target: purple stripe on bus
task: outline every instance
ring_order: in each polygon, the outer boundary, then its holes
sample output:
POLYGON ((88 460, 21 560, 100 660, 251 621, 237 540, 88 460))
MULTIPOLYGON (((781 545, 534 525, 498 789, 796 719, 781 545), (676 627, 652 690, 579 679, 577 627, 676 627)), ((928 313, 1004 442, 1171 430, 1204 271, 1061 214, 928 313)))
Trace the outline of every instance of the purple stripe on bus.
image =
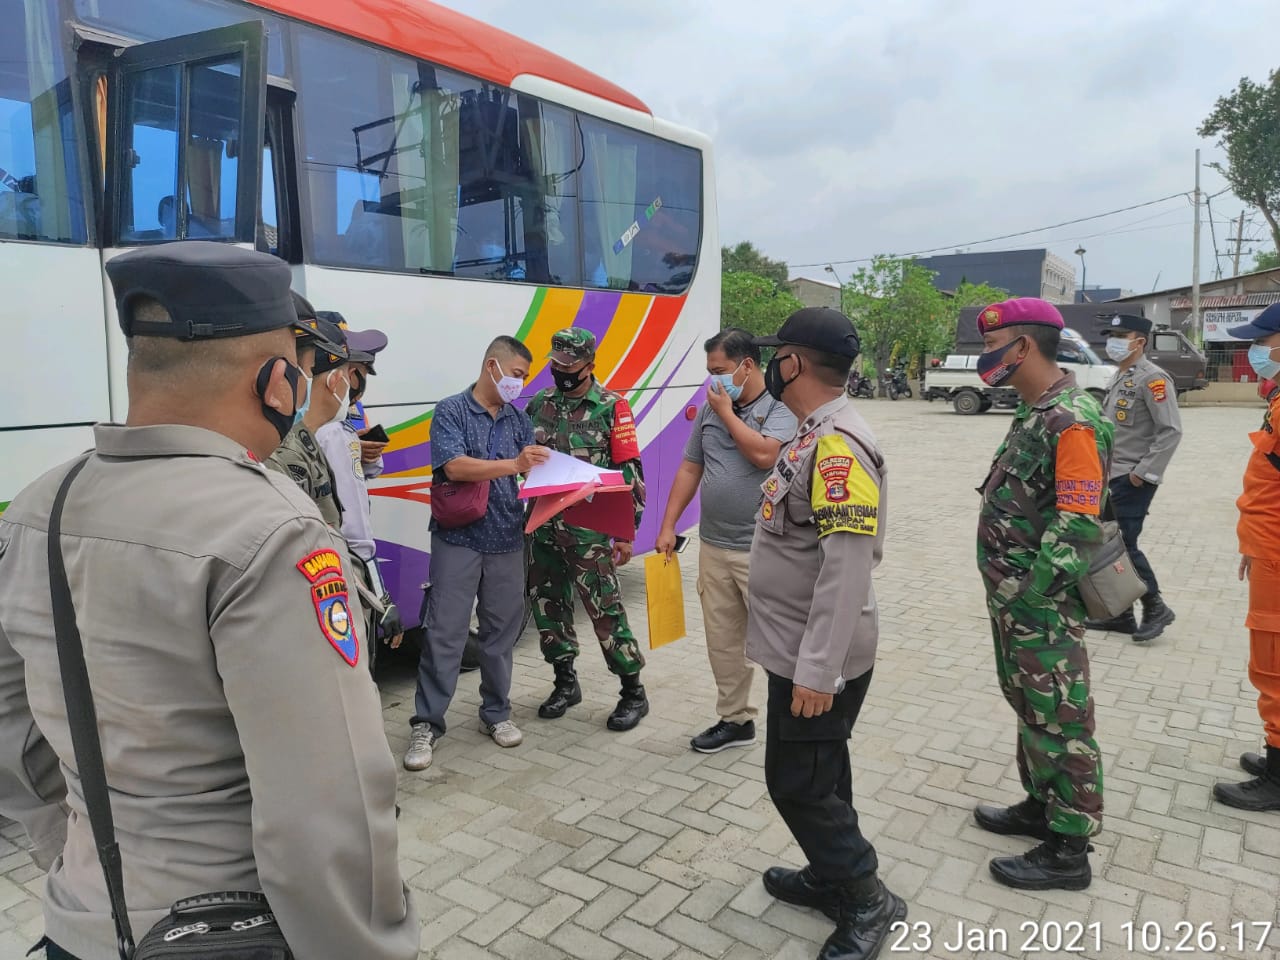
MULTIPOLYGON (((636 538, 637 549, 651 550, 661 524, 662 517, 674 478, 683 458, 683 451, 692 428, 692 422, 681 415, 673 418, 644 450, 642 456, 646 478, 658 478, 646 483, 646 507, 636 538)), ((696 516, 700 501, 695 499, 686 513, 687 516, 696 516)))

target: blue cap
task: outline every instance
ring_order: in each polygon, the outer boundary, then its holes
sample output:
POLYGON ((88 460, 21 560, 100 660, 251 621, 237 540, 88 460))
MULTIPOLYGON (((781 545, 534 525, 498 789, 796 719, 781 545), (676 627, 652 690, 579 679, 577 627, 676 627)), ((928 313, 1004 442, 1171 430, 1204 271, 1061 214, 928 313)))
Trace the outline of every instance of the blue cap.
POLYGON ((1275 303, 1263 310, 1251 323, 1231 328, 1227 332, 1231 337, 1246 340, 1257 340, 1280 332, 1280 303, 1275 303))

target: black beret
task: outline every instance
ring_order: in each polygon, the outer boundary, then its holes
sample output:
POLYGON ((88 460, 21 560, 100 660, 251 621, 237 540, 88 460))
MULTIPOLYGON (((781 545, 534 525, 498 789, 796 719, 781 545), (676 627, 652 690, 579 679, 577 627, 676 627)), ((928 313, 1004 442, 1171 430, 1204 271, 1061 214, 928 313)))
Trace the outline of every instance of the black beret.
POLYGON ((1135 332, 1145 336, 1150 334, 1153 325, 1151 321, 1143 317, 1135 315, 1122 315, 1104 316, 1100 317, 1100 322, 1103 328, 1117 331, 1121 330, 1135 332))
POLYGON ((291 276, 288 264, 270 255, 212 241, 179 241, 132 250, 111 260, 105 265, 114 289, 120 325, 126 337, 151 336, 190 340, 246 336, 297 325, 298 315, 290 288, 291 276), (169 322, 138 321, 133 312, 137 300, 149 298, 158 302, 169 313, 169 322))

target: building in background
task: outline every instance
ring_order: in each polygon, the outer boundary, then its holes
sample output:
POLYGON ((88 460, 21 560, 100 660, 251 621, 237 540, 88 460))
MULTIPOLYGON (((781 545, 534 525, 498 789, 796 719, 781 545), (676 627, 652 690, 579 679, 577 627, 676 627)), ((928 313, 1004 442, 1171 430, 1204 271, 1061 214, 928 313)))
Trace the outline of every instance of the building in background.
POLYGON ((1131 297, 1135 295, 1133 291, 1121 288, 1107 288, 1099 286, 1093 286, 1083 290, 1076 290, 1075 303, 1103 303, 1108 301, 1131 297))
MULTIPOLYGON (((1266 307, 1280 301, 1280 267, 1201 283, 1201 309, 1203 316, 1203 346, 1207 361, 1206 376, 1210 384, 1204 399, 1253 399, 1256 395, 1257 377, 1247 361, 1248 342, 1232 339, 1227 332, 1230 328, 1248 323, 1266 307)), ((1191 327, 1192 293, 1189 285, 1120 298, 1109 302, 1106 307, 1122 312, 1140 312, 1158 327, 1172 327, 1195 341, 1191 327)))
POLYGON ((934 272, 934 284, 939 290, 953 291, 963 282, 975 284, 985 283, 1004 290, 1017 297, 1037 297, 1056 304, 1071 304, 1076 296, 1075 269, 1073 264, 1045 249, 969 252, 918 258, 919 264, 934 272))
POLYGON ((807 306, 829 307, 837 310, 841 308, 841 292, 838 284, 801 277, 788 280, 787 287, 794 296, 807 306))

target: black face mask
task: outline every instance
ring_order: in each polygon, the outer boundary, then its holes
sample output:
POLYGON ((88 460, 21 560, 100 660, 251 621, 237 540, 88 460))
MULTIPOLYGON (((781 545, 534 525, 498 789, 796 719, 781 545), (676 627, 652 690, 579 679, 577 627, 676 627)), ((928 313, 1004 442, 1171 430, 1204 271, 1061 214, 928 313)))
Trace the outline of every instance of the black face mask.
POLYGON ((367 378, 358 371, 352 369, 351 376, 351 387, 349 399, 352 404, 359 400, 366 388, 367 384, 367 378))
POLYGON ((586 377, 585 367, 578 371, 570 372, 560 371, 552 366, 551 371, 552 378, 558 390, 565 393, 571 392, 578 388, 584 381, 586 377))
POLYGON ((781 371, 780 364, 785 357, 774 356, 770 361, 765 370, 765 388, 775 400, 781 401, 785 389, 798 378, 801 372, 800 366, 802 362, 795 353, 787 356, 797 357, 797 370, 796 375, 784 381, 781 371))
POLYGON ((282 441, 294 425, 297 406, 296 392, 302 373, 301 369, 283 357, 274 357, 264 363, 257 377, 256 385, 259 396, 264 397, 273 370, 277 361, 285 359, 286 365, 284 375, 294 398, 294 409, 284 414, 263 401, 261 405, 264 417, 273 425, 282 441))

